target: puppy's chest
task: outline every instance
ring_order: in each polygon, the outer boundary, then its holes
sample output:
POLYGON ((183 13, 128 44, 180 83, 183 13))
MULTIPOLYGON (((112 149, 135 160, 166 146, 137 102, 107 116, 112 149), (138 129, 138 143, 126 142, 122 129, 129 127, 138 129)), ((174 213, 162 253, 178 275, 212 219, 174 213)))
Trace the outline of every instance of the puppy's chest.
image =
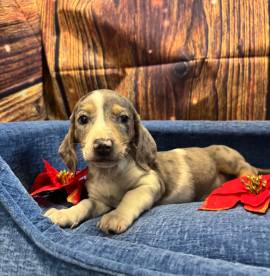
POLYGON ((93 178, 88 180, 86 186, 88 193, 89 197, 99 201, 101 201, 108 206, 113 207, 113 208, 117 207, 127 190, 128 183, 125 184, 123 180, 121 179, 116 179, 108 177, 99 177, 97 178, 93 178))
POLYGON ((97 171, 92 174, 88 176, 86 187, 90 198, 101 201, 105 204, 113 208, 117 207, 119 203, 122 199, 125 194, 130 190, 136 188, 139 182, 138 180, 142 177, 145 173, 141 168, 137 167, 133 160, 128 162, 124 162, 118 166, 115 170, 110 171, 105 174, 97 171))

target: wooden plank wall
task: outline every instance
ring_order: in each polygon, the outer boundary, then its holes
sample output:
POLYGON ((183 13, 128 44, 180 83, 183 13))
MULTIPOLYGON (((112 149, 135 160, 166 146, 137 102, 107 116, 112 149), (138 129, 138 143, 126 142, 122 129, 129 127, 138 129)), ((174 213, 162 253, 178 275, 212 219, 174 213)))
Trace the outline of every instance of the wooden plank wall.
POLYGON ((77 100, 88 91, 101 88, 115 89, 132 100, 144 119, 164 119, 255 120, 270 119, 269 74, 269 0, 142 0, 37 0, 41 23, 42 37, 45 56, 43 80, 46 109, 49 118, 67 119, 77 100))
POLYGON ((0 0, 0 122, 24 120, 36 120, 45 118, 45 108, 43 100, 42 70, 42 66, 40 21, 37 7, 34 0, 25 0, 21 1, 9 0, 0 0))

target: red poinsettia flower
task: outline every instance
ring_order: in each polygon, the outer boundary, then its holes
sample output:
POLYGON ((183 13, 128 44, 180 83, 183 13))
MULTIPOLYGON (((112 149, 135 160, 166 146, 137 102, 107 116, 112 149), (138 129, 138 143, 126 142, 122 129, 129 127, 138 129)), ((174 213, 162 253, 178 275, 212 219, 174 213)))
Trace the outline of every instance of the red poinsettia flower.
POLYGON ((77 204, 80 200, 81 194, 82 189, 86 179, 86 176, 88 172, 88 167, 80 171, 77 171, 75 175, 71 172, 65 170, 59 171, 54 168, 44 159, 44 170, 36 178, 31 188, 31 195, 34 197, 38 197, 41 193, 45 192, 58 190, 65 189, 67 193, 67 201, 73 204, 77 204))
POLYGON ((241 202, 246 210, 253 212, 260 213, 264 213, 267 211, 270 201, 270 175, 266 175, 262 176, 260 175, 258 176, 248 176, 242 177, 226 182, 220 187, 216 189, 207 197, 202 205, 198 210, 224 210, 229 209, 235 207, 237 203, 241 202))

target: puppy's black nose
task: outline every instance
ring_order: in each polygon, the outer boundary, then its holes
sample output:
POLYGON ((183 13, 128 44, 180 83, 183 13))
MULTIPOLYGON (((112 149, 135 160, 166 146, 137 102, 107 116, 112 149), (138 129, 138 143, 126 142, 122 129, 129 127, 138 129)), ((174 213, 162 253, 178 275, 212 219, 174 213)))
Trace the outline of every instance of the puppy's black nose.
POLYGON ((100 156, 109 156, 112 151, 113 141, 109 139, 96 139, 94 142, 93 147, 96 154, 100 156))

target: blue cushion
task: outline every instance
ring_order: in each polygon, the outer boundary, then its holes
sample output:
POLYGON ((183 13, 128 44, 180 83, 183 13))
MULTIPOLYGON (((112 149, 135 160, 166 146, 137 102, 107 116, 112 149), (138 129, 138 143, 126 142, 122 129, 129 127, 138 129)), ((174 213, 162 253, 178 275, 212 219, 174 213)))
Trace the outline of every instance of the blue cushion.
MULTIPOLYGON (((0 208, 0 275, 11 274, 26 275, 58 275, 65 274, 70 275, 109 274, 153 275, 171 274, 194 275, 251 275, 260 274, 270 275, 270 243, 268 239, 270 232, 270 213, 262 216, 247 212, 240 206, 232 210, 216 212, 208 212, 198 211, 199 202, 155 207, 141 216, 128 231, 120 235, 106 235, 96 228, 97 219, 90 219, 74 229, 61 229, 42 216, 42 210, 34 200, 28 195, 27 191, 33 182, 35 175, 43 169, 42 159, 46 159, 58 169, 65 167, 57 154, 57 149, 67 130, 68 122, 51 121, 43 122, 8 123, 0 125, 0 208)), ((155 138, 160 150, 164 150, 177 147, 204 146, 215 143, 228 145, 237 149, 256 166, 267 167, 270 151, 270 122, 169 122, 144 122, 155 138)), ((85 166, 80 159, 80 167, 85 166)))

